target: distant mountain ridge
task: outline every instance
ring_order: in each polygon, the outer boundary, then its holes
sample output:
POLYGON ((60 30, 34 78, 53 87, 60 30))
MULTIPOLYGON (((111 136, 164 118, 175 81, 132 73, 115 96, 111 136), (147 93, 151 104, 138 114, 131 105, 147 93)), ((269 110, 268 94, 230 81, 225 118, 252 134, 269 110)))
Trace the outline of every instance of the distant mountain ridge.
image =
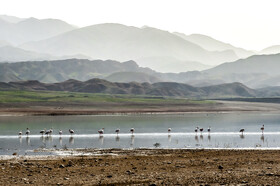
POLYGON ((194 86, 201 87, 227 83, 239 82, 253 88, 259 88, 271 86, 280 86, 280 71, 278 70, 280 67, 280 54, 274 55, 266 55, 252 56, 246 59, 238 60, 234 62, 222 64, 222 65, 201 72, 197 71, 193 71, 178 73, 161 73, 148 68, 141 67, 134 61, 123 62, 123 63, 117 61, 109 60, 104 61, 102 60, 70 59, 62 60, 21 62, 15 63, 0 63, 0 81, 4 82, 24 80, 36 80, 47 83, 54 83, 64 81, 68 79, 76 79, 80 81, 85 81, 94 78, 100 78, 115 82, 147 82, 151 83, 160 82, 172 82, 185 83, 194 86))
MULTIPOLYGON (((65 33, 42 41, 25 43, 21 47, 27 50, 38 52, 44 51, 45 52, 54 55, 68 55, 78 53, 92 57, 94 59, 100 59, 104 60, 109 59, 120 61, 134 60, 142 67, 142 60, 140 59, 146 58, 167 57, 172 60, 168 63, 176 65, 176 60, 187 63, 188 61, 212 64, 219 64, 225 61, 233 61, 239 59, 233 51, 208 51, 197 45, 169 32, 150 27, 140 28, 122 25, 120 24, 100 24, 77 29, 65 33)), ((182 69, 182 71, 188 71, 188 69, 182 69)))
POLYGON ((0 83, 0 90, 12 90, 51 91, 65 91, 74 92, 97 93, 120 94, 147 95, 164 96, 186 97, 193 98, 212 98, 235 97, 254 97, 257 93, 256 91, 249 88, 239 83, 225 84, 198 88, 185 84, 176 83, 172 82, 164 82, 151 84, 147 83, 137 83, 133 82, 129 83, 113 83, 105 80, 99 79, 91 79, 87 81, 83 82, 71 79, 60 83, 50 84, 45 84, 38 81, 25 81, 5 83, 0 83))
POLYGON ((9 22, 5 20, 1 19, 1 15, 0 18, 0 40, 3 40, 8 42, 16 46, 22 44, 26 42, 35 41, 37 41, 45 39, 76 29, 76 27, 69 24, 63 21, 54 19, 44 19, 40 20, 35 18, 30 18, 21 20, 17 22, 9 22))
POLYGON ((47 83, 54 83, 64 81, 68 79, 77 79, 83 81, 88 80, 92 78, 103 78, 117 72, 141 72, 152 75, 156 71, 146 68, 142 68, 137 65, 134 61, 129 61, 121 63, 116 61, 110 60, 103 61, 101 60, 92 60, 92 61, 85 59, 68 59, 66 60, 42 61, 25 62, 13 63, 0 63, 0 81, 7 82, 11 81, 26 80, 36 80, 41 81, 47 83))
MULTIPOLYGON (((209 51, 222 51, 231 50, 240 58, 246 58, 255 54, 253 51, 249 51, 238 47, 233 46, 227 43, 222 42, 205 35, 200 34, 196 34, 186 35, 182 33, 175 32, 174 34, 179 36, 186 40, 196 44, 209 51)), ((227 61, 226 61, 224 62, 229 62, 227 61)))

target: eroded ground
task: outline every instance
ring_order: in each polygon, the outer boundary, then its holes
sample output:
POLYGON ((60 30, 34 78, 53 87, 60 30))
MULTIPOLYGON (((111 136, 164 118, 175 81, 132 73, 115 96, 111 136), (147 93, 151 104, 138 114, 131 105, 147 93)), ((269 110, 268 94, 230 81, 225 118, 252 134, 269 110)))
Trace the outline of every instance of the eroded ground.
POLYGON ((219 185, 223 184, 228 185, 280 185, 280 151, 276 150, 175 150, 161 150, 139 149, 137 150, 84 150, 85 154, 93 152, 102 155, 42 158, 44 159, 21 157, 17 157, 7 160, 0 160, 0 185, 7 185, 24 184, 45 185, 109 185, 107 184, 115 185, 178 185, 219 185))

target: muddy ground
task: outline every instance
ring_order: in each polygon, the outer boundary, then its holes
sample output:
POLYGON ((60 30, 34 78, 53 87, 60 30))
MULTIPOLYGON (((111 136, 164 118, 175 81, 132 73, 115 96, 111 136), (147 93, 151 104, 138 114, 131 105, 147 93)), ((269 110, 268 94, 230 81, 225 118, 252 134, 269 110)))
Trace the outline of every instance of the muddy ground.
POLYGON ((121 103, 97 103, 63 102, 41 102, 19 103, 4 103, 0 104, 0 116, 3 115, 49 115, 53 116, 58 115, 85 115, 128 114, 153 114, 168 113, 172 114, 192 112, 250 112, 254 111, 259 112, 280 112, 280 104, 268 103, 240 102, 242 101, 215 101, 215 103, 205 104, 178 103, 172 104, 157 104, 153 103, 149 104, 121 103))
POLYGON ((155 149, 121 150, 110 150, 83 150, 87 153, 93 152, 100 155, 79 156, 59 157, 60 156, 37 158, 17 157, 7 160, 0 160, 0 185, 30 184, 39 185, 163 185, 263 185, 280 185, 280 150, 173 150, 155 149))

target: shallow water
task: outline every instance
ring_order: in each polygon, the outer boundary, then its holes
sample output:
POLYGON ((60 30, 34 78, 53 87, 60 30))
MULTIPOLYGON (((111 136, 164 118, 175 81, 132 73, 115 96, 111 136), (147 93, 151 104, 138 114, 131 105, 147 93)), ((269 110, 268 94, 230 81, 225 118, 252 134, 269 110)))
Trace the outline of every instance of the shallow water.
MULTIPOLYGON (((15 117, 5 116, 0 117, 0 155, 10 155, 17 151, 18 154, 41 154, 39 152, 34 153, 33 150, 41 148, 52 149, 79 148, 155 148, 155 144, 158 143, 158 147, 163 148, 237 148, 252 148, 257 149, 276 148, 280 148, 280 116, 277 114, 266 113, 262 114, 258 113, 244 113, 240 114, 234 113, 221 113, 217 114, 193 113, 194 114, 174 115, 135 115, 113 116, 34 116, 15 117), (39 134, 39 130, 45 129, 54 128, 53 136, 43 136, 39 134), (24 134, 27 127, 30 129, 31 133, 28 137, 23 134, 21 138, 17 134, 21 129, 24 134), (196 126, 203 127, 205 132, 196 134, 194 130, 196 126), (102 137, 96 132, 101 128, 105 128, 105 133, 102 137), (262 124, 266 125, 264 134, 261 133, 260 128, 262 124), (69 128, 74 129, 75 133, 72 137, 68 131, 69 128), (121 128, 119 136, 114 133, 116 128, 121 128), (60 128, 65 133, 61 136, 57 135, 60 128), (130 128, 135 128, 135 135, 130 134, 130 128), (245 129, 244 136, 238 132, 241 128, 245 129), (168 135, 167 131, 168 127, 172 128, 172 132, 168 135), (211 133, 206 132, 208 126, 211 126, 211 133)), ((42 154, 48 154, 44 151, 42 154)))

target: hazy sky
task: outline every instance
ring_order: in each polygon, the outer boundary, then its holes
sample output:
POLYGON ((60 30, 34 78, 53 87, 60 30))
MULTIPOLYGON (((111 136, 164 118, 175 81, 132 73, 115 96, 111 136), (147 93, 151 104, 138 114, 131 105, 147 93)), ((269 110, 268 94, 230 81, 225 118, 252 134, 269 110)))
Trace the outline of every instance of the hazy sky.
POLYGON ((249 49, 258 50, 273 45, 280 45, 280 1, 276 0, 0 0, 0 14, 11 15, 21 17, 52 18, 62 19, 67 22, 81 27, 101 23, 119 23, 139 27, 146 25, 170 31, 175 31, 182 32, 186 34, 199 33, 208 35, 231 44, 249 49))

